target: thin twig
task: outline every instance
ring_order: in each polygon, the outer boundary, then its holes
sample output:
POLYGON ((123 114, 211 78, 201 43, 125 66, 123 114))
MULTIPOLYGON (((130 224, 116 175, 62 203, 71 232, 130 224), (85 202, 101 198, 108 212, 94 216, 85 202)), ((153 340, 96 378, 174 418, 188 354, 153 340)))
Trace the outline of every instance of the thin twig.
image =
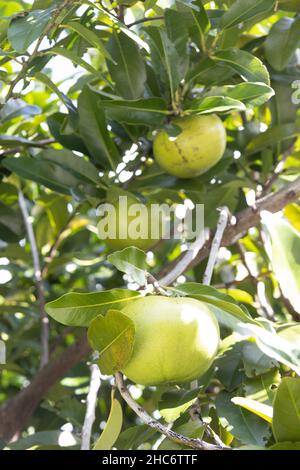
POLYGON ((168 272, 164 277, 160 278, 159 283, 162 285, 168 286, 169 285, 176 281, 178 277, 184 273, 188 267, 197 256, 199 252, 203 246, 206 240, 206 232, 201 231, 194 242, 191 245, 187 251, 183 255, 181 259, 174 265, 173 269, 168 272))
POLYGON ((191 407, 189 411, 190 416, 193 422, 194 421, 199 421, 202 426, 203 426, 206 433, 209 438, 219 447, 226 450, 227 446, 226 445, 210 426, 208 423, 204 422, 201 415, 201 411, 198 399, 191 407))
POLYGON ((158 432, 164 435, 169 439, 174 442, 181 445, 187 446, 194 449, 211 451, 214 450, 232 450, 228 447, 221 447, 217 445, 210 444, 200 439, 192 438, 187 437, 177 433, 171 429, 151 417, 132 397, 127 388, 124 382, 123 376, 119 371, 115 376, 116 384, 119 391, 121 395, 126 402, 129 406, 145 424, 154 429, 158 432))
POLYGON ((38 141, 33 141, 28 145, 21 145, 17 147, 5 150, 1 153, 0 152, 0 157, 4 157, 8 155, 13 155, 19 153, 23 150, 24 147, 35 148, 42 148, 56 142, 55 139, 49 138, 50 139, 45 139, 38 141))
POLYGON ((217 227, 212 243, 208 261, 206 269, 203 278, 203 285, 210 285, 213 273, 214 268, 222 241, 224 232, 226 227, 228 223, 229 215, 229 211, 227 207, 220 208, 220 214, 217 227))
POLYGON ((89 389, 86 402, 86 412, 83 426, 82 431, 82 435, 81 450, 89 450, 93 424, 95 420, 95 412, 97 401, 97 397, 99 389, 101 384, 99 367, 95 364, 91 364, 90 369, 91 373, 89 389))
POLYGON ((34 274, 41 319, 41 356, 40 365, 42 369, 49 361, 49 320, 45 308, 45 296, 43 279, 42 275, 38 250, 33 228, 27 208, 25 199, 22 191, 19 189, 19 204, 22 214, 31 250, 32 260, 33 260, 34 274))

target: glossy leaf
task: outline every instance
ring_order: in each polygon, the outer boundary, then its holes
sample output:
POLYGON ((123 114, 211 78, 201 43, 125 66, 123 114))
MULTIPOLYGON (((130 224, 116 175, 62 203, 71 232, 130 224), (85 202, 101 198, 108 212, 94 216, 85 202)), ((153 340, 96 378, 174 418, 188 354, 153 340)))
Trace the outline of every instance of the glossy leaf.
POLYGON ((93 450, 110 450, 113 446, 117 439, 120 433, 122 428, 123 416, 122 408, 118 400, 113 397, 112 400, 110 413, 105 427, 96 443, 93 448, 93 450))
POLYGON ((274 69, 280 71, 286 68, 292 56, 300 44, 300 19, 295 19, 286 17, 282 17, 278 22, 273 25, 265 43, 265 50, 266 58, 274 69))
POLYGON ((106 114, 108 118, 116 121, 134 125, 138 124, 156 127, 162 125, 168 113, 166 104, 164 100, 160 98, 149 98, 151 99, 129 100, 131 101, 119 100, 104 100, 99 104, 106 110, 106 114))
POLYGON ((90 324, 88 330, 88 339, 90 344, 93 349, 99 352, 100 356, 98 363, 101 371, 104 374, 110 375, 122 369, 126 365, 130 358, 133 350, 133 346, 135 330, 133 321, 119 310, 108 310, 106 316, 98 315, 90 324))
POLYGON ((135 247, 129 247, 119 251, 115 252, 107 257, 108 261, 115 266, 118 270, 130 275, 132 279, 140 285, 145 285, 146 283, 147 273, 146 254, 141 250, 135 247))
POLYGON ((255 414, 269 423, 272 423, 273 413, 273 408, 270 406, 245 397, 234 397, 231 401, 236 405, 240 406, 245 409, 255 414))
POLYGON ((273 432, 277 442, 282 442, 287 441, 296 442, 300 442, 300 379, 297 379, 289 377, 284 377, 277 391, 274 402, 273 432))
POLYGON ((260 19, 262 14, 271 14, 273 8, 276 0, 236 0, 231 6, 224 14, 221 19, 219 26, 220 29, 228 29, 241 24, 249 20, 253 20, 256 18, 260 19))
POLYGON ((100 164, 105 168, 115 169, 120 158, 113 139, 110 137, 104 113, 101 109, 101 99, 99 95, 86 86, 79 97, 78 104, 79 122, 80 134, 85 144, 92 156, 94 161, 100 164))
POLYGON ((135 291, 124 289, 114 289, 101 292, 89 293, 85 294, 79 293, 68 293, 53 301, 46 303, 46 312, 55 320, 65 325, 78 326, 88 326, 93 319, 100 315, 105 315, 108 310, 113 309, 121 309, 126 306, 129 302, 134 300, 142 295, 135 291))

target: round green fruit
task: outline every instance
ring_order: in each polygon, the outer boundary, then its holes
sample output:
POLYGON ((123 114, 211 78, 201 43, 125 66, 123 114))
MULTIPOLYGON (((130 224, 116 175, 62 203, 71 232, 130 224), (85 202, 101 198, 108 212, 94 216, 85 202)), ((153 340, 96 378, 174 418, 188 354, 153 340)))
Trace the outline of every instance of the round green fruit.
POLYGON ((98 236, 105 241, 109 248, 113 250, 121 250, 130 246, 134 246, 143 250, 148 250, 156 244, 163 236, 163 220, 160 218, 158 219, 151 214, 151 207, 141 203, 141 202, 133 196, 131 197, 122 197, 111 203, 116 211, 109 211, 105 218, 101 218, 98 227, 98 236), (107 232, 107 235, 104 237, 103 231, 107 232))
POLYGON ((133 382, 144 385, 156 385, 164 383, 178 383, 190 381, 198 378, 208 370, 214 360, 217 353, 220 339, 218 323, 214 315, 205 304, 192 298, 157 296, 148 296, 132 302, 121 311, 135 323, 135 338, 132 355, 129 361, 122 371, 133 382))
POLYGON ((174 176, 182 178, 192 178, 200 175, 206 172, 216 164, 223 156, 226 146, 226 132, 222 120, 216 115, 209 115, 207 116, 191 116, 174 120, 173 124, 181 128, 182 132, 175 137, 169 136, 166 131, 162 130, 158 132, 154 140, 153 147, 154 156, 157 163, 168 173, 174 176))

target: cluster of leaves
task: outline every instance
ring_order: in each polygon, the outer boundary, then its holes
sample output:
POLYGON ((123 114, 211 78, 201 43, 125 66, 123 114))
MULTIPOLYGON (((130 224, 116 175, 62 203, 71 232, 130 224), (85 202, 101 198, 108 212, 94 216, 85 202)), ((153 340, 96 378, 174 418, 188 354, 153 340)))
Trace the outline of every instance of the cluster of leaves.
MULTIPOLYGON (((214 229, 218 216, 217 207, 227 205, 233 214, 246 207, 248 195, 267 185, 280 159, 285 155, 283 172, 274 184, 275 190, 299 176, 299 122, 296 90, 293 86, 299 79, 299 2, 281 0, 172 1, 166 6, 163 1, 130 2, 130 7, 119 2, 37 0, 33 2, 0 1, 0 72, 2 103, 0 113, 0 178, 0 254, 5 282, 0 286, 0 337, 6 341, 8 362, 2 370, 0 400, 4 401, 25 385, 38 368, 40 349, 39 314, 34 283, 31 255, 18 203, 18 189, 25 194, 32 219, 41 261, 49 314, 68 328, 51 321, 50 336, 51 351, 54 356, 73 342, 80 333, 74 326, 89 326, 89 338, 100 354, 101 373, 111 374, 129 359, 133 335, 121 335, 129 327, 119 310, 138 295, 131 285, 145 283, 146 271, 157 272, 182 251, 178 240, 165 240, 156 247, 151 258, 132 248, 112 255, 96 234, 97 206, 109 198, 112 191, 126 190, 150 200, 179 204, 189 198, 194 202, 205 202, 205 225, 214 229), (228 136, 227 151, 219 164, 203 176, 185 181, 166 175, 155 163, 152 153, 153 134, 162 127, 171 135, 179 133, 173 117, 217 113, 222 117, 228 136), (114 343, 114 354, 107 346, 114 343)), ((241 241, 257 277, 250 273, 238 246, 230 247, 218 261, 213 280, 218 289, 201 286, 204 263, 185 273, 188 282, 171 290, 174 295, 191 296, 208 303, 215 312, 221 325, 223 343, 218 359, 195 392, 182 385, 176 389, 153 389, 134 387, 140 402, 149 411, 159 410, 163 419, 174 423, 173 429, 189 437, 202 437, 206 429, 202 423, 191 421, 187 410, 198 398, 203 418, 225 443, 234 447, 251 446, 274 448, 299 448, 299 379, 294 378, 300 371, 299 343, 282 339, 276 332, 299 313, 299 205, 293 204, 285 209, 285 221, 264 219, 264 230, 269 236, 268 244, 256 228, 241 241), (248 311, 237 303, 247 304, 248 311)), ((70 445, 78 446, 85 406, 81 402, 87 391, 89 372, 85 364, 80 364, 52 389, 29 423, 28 433, 11 448, 59 448, 60 427, 67 422, 74 426, 70 445)), ((138 424, 132 411, 123 405, 124 430, 120 435, 122 416, 118 402, 114 397, 108 424, 97 447, 140 448, 154 445, 159 437, 155 431, 138 424)), ((107 420, 110 404, 110 376, 103 381, 93 436, 99 435, 99 422, 107 420)), ((173 448, 165 439, 160 447, 173 448)))

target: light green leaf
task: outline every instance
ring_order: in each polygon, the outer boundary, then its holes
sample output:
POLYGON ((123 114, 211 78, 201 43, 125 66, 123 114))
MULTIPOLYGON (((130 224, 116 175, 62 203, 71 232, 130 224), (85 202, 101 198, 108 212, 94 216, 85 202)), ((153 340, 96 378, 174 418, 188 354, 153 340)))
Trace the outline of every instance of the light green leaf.
POLYGON ((123 272, 131 276, 134 281, 141 285, 145 285, 146 281, 147 269, 146 256, 145 252, 137 248, 132 246, 124 249, 120 251, 115 252, 107 257, 108 261, 115 266, 118 270, 123 272))
POLYGON ((283 378, 275 396, 274 405, 273 431, 276 441, 281 442, 287 441, 296 442, 300 442, 300 379, 288 377, 283 378))
POLYGON ((117 439, 120 433, 122 428, 123 416, 122 408, 118 400, 112 397, 111 409, 106 425, 99 438, 95 444, 92 450, 110 450, 113 446, 117 439))
POLYGON ((234 404, 240 406, 253 413, 260 417, 269 423, 272 423, 273 412, 273 408, 270 406, 245 397, 235 397, 230 400, 234 403, 234 404))
POLYGON ((232 98, 224 96, 207 96, 202 99, 198 100, 193 100, 189 109, 184 110, 190 114, 198 114, 223 113, 228 113, 234 110, 240 111, 244 111, 246 108, 242 102, 232 98))
POLYGON ((266 84, 258 83, 246 82, 231 86, 225 87, 225 91, 227 96, 232 99, 241 101, 246 105, 256 106, 260 106, 269 100, 274 94, 274 90, 266 84))
POLYGON ((263 219, 263 223, 269 235, 271 246, 269 253, 274 272, 283 292, 284 296, 289 299, 296 311, 300 314, 300 235, 286 220, 275 216, 264 214, 263 219))
POLYGON ((121 309, 125 307, 128 302, 132 301, 141 296, 139 292, 123 289, 114 289, 106 291, 82 294, 83 293, 71 293, 65 294, 59 298, 46 304, 46 310, 49 315, 57 321, 65 325, 78 326, 88 326, 92 320, 100 314, 103 315, 110 309, 121 309))
MULTIPOLYGON (((41 114, 42 110, 38 106, 34 105, 30 105, 23 100, 19 98, 15 99, 9 99, 3 106, 0 111, 0 121, 3 123, 7 122, 17 117, 22 116, 33 116, 41 114)), ((13 136, 7 136, 8 138, 13 136)))
POLYGON ((99 315, 90 323, 88 330, 88 339, 90 344, 93 349, 99 352, 100 356, 98 363, 102 374, 110 375, 124 368, 132 355, 135 330, 133 321, 119 310, 109 310, 105 316, 99 315))
POLYGON ((222 50, 218 52, 213 56, 211 56, 211 59, 218 62, 229 66, 242 77, 245 81, 256 82, 261 82, 270 85, 270 79, 269 74, 267 69, 260 59, 253 55, 248 52, 235 48, 229 48, 231 49, 222 50))
POLYGON ((231 6, 224 14, 221 19, 219 26, 220 29, 228 29, 250 20, 254 20, 257 16, 260 21, 262 14, 271 14, 273 7, 275 3, 275 0, 236 0, 231 6))
POLYGON ((286 441, 288 442, 282 442, 275 444, 267 449, 272 450, 277 451, 275 450, 284 451, 299 451, 300 449, 300 442, 290 442, 286 441))
POLYGON ((98 49, 103 56, 111 60, 113 60, 112 59, 109 53, 104 46, 101 40, 96 33, 92 30, 87 28, 83 25, 81 23, 75 22, 70 22, 65 25, 61 25, 73 31, 74 31, 79 35, 84 38, 87 42, 95 48, 98 49))
POLYGON ((96 75, 99 75, 98 71, 92 67, 89 63, 84 60, 71 50, 61 47, 57 46, 57 47, 50 48, 52 49, 46 51, 45 54, 52 55, 59 55, 69 60, 74 64, 78 65, 89 72, 96 75))

